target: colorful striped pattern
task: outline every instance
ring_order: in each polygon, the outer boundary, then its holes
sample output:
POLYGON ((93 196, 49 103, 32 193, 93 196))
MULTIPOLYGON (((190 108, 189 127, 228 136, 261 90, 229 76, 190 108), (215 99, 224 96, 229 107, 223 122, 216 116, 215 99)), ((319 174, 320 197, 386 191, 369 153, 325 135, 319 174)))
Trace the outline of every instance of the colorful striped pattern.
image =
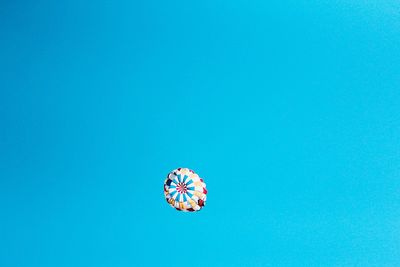
POLYGON ((173 207, 178 210, 191 212, 200 210, 205 204, 207 196, 206 184, 204 182, 195 172, 187 168, 179 168, 169 173, 165 181, 164 186, 164 191, 165 197, 168 203, 173 207))

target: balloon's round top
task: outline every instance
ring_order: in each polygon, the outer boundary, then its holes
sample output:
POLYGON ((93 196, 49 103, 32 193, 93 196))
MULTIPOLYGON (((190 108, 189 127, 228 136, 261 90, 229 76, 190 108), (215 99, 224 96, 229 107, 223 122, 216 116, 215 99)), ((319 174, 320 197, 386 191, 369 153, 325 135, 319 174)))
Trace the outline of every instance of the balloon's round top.
POLYGON ((205 204, 207 195, 206 185, 201 177, 193 171, 187 168, 179 168, 172 171, 168 174, 166 179, 164 183, 164 192, 166 200, 171 206, 178 210, 183 211, 192 212, 201 210, 205 204))

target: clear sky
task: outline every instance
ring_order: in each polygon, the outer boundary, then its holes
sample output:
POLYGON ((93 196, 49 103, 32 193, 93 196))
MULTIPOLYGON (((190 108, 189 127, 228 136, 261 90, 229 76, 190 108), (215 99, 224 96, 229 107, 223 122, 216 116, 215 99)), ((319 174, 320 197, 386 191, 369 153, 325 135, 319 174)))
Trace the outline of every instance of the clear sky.
POLYGON ((0 3, 0 267, 173 266, 400 266, 400 2, 393 0, 371 1, 363 0, 181 1, 84 1, 5 1, 0 3), (178 167, 190 167, 204 178, 209 191, 207 206, 198 213, 182 213, 174 210, 164 201, 163 182, 168 172, 178 167))

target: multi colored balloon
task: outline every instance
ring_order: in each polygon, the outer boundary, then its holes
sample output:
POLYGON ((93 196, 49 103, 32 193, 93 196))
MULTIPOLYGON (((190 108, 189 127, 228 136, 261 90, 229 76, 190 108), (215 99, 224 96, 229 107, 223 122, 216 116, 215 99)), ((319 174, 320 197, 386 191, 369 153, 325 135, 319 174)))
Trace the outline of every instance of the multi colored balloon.
POLYGON ((168 174, 164 184, 164 191, 165 197, 168 203, 177 210, 190 212, 199 211, 205 204, 207 196, 206 184, 204 183, 203 179, 198 176, 195 172, 187 168, 179 168, 172 171, 168 174))

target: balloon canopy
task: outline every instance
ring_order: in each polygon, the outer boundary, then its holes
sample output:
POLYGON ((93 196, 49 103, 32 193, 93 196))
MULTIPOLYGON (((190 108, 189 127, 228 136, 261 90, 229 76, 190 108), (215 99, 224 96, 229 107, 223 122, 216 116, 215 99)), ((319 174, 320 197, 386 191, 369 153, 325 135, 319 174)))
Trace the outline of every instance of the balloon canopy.
POLYGON ((164 191, 165 197, 168 203, 173 207, 178 210, 183 211, 192 212, 201 210, 205 204, 207 196, 206 184, 204 183, 203 179, 198 176, 195 172, 187 168, 179 168, 172 171, 168 174, 164 184, 164 191))

